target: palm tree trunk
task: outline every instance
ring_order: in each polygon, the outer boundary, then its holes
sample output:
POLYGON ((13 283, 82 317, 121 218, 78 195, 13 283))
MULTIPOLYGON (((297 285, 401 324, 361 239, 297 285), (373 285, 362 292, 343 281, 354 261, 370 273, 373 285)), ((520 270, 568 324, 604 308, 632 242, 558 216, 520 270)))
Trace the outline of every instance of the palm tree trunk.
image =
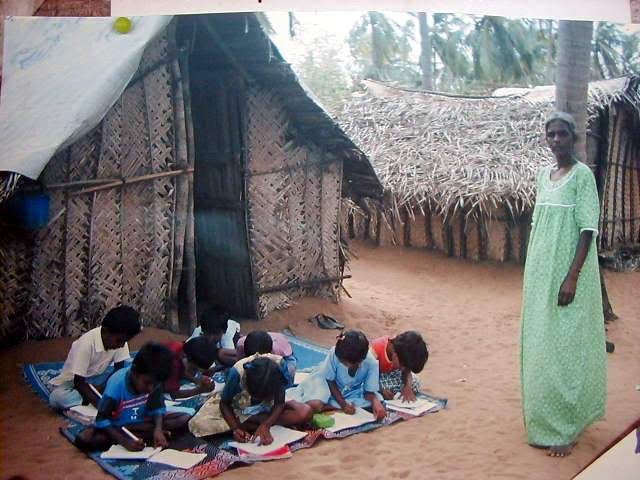
POLYGON ((371 30, 371 49, 373 69, 373 73, 372 78, 375 80, 384 80, 382 73, 383 71, 383 57, 382 40, 380 37, 380 31, 376 17, 374 12, 370 12, 368 13, 371 30))
POLYGON ((433 90, 433 78, 432 55, 432 47, 430 30, 427 19, 427 15, 424 11, 418 13, 420 31, 421 49, 420 62, 422 73, 422 88, 425 90, 433 90))
MULTIPOLYGON (((555 58, 554 54, 555 48, 554 29, 552 20, 544 20, 540 22, 545 22, 547 27, 546 32, 548 45, 547 56, 547 62, 546 75, 547 79, 550 83, 554 83, 554 72, 555 58)), ((541 30, 545 31, 544 28, 541 24, 541 30)))
MULTIPOLYGON (((590 74, 593 28, 593 22, 573 21, 560 21, 558 35, 559 50, 556 77, 556 109, 572 114, 577 124, 578 141, 576 145, 576 153, 583 162, 587 163, 586 152, 586 136, 587 118, 588 86, 590 74)), ((608 296, 602 273, 600 274, 604 318, 615 318, 608 296)))
POLYGON ((586 136, 588 85, 590 77, 591 55, 591 46, 593 31, 593 22, 577 21, 560 21, 558 34, 559 44, 558 61, 556 73, 556 109, 572 114, 577 124, 578 140, 576 144, 576 153, 581 161, 586 162, 586 136))

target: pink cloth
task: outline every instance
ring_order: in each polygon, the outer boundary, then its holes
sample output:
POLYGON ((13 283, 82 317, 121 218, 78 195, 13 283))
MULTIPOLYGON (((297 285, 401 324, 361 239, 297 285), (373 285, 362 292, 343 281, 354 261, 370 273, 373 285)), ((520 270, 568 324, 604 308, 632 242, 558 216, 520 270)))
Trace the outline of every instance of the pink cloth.
MULTIPOLYGON (((293 352, 292 348, 285 335, 280 333, 272 332, 267 332, 272 339, 273 345, 271 353, 277 355, 284 357, 292 356, 293 352)), ((244 343, 247 336, 242 336, 238 341, 236 345, 236 351, 238 359, 245 358, 244 349, 244 343)))

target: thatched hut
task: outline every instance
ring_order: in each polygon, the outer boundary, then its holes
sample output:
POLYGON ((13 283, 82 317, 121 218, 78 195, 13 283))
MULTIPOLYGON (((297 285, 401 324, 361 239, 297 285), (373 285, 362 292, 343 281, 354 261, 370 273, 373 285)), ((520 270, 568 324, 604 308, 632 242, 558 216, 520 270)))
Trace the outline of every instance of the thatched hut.
MULTIPOLYGON (((540 87, 533 89, 504 89, 492 97, 473 97, 411 91, 366 80, 366 91, 353 96, 340 116, 343 128, 369 156, 387 192, 384 207, 362 209, 356 206, 346 212, 343 221, 352 236, 371 239, 377 243, 431 248, 464 258, 523 262, 535 193, 535 181, 537 169, 553 160, 544 142, 542 127, 545 116, 553 109, 554 87, 540 87)), ((589 93, 588 164, 594 169, 600 190, 602 203, 600 249, 604 251, 640 244, 640 153, 640 81, 639 76, 591 83, 589 93)))
MULTIPOLYGON (((344 259, 341 254, 339 217, 343 197, 359 199, 381 197, 381 186, 366 157, 304 90, 252 13, 174 17, 169 26, 146 47, 137 71, 108 113, 87 134, 56 152, 38 179, 50 201, 48 225, 33 233, 9 224, 7 211, 0 217, 5 223, 0 241, 0 336, 48 337, 77 334, 95 324, 105 310, 123 301, 140 309, 145 324, 184 331, 193 326, 197 306, 210 302, 223 303, 237 316, 261 317, 305 294, 339 298, 344 259)), ((24 177, 5 172, 0 187, 2 198, 28 196, 33 183, 24 177)))

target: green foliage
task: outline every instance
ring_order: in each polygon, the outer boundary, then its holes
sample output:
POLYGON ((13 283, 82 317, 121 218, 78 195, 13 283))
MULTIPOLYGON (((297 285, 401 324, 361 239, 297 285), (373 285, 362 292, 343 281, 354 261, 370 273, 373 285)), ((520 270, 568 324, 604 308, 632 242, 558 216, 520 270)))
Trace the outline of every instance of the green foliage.
POLYGON ((314 37, 309 41, 302 60, 296 65, 296 69, 302 81, 330 112, 336 112, 344 100, 351 93, 349 72, 340 58, 341 45, 337 44, 333 38, 325 33, 314 37))
POLYGON ((416 85, 420 82, 420 73, 418 65, 410 60, 412 43, 415 39, 415 23, 410 19, 402 25, 388 18, 384 14, 377 12, 369 12, 360 18, 349 34, 348 43, 355 63, 354 76, 360 78, 368 78, 385 81, 396 81, 403 84, 416 85))
POLYGON ((636 35, 628 35, 623 32, 614 24, 606 22, 598 22, 595 26, 594 31, 592 60, 593 60, 592 76, 596 79, 604 79, 617 77, 626 74, 640 71, 639 37, 636 35))
MULTIPOLYGON (((554 84, 554 73, 558 47, 558 23, 550 20, 516 19, 489 16, 475 17, 452 14, 431 14, 429 18, 428 34, 430 47, 432 84, 436 90, 463 93, 489 93, 496 88, 506 86, 528 86, 554 84)), ((327 106, 334 107, 349 93, 351 85, 364 78, 371 78, 412 88, 421 88, 421 68, 419 62, 421 44, 416 13, 408 14, 405 22, 399 22, 379 12, 368 12, 360 17, 349 33, 347 42, 353 61, 341 62, 338 55, 344 47, 326 37, 315 37, 305 50, 304 60, 298 65, 302 78, 327 106)), ((594 79, 609 78, 640 71, 640 36, 626 34, 613 24, 602 22, 595 25, 593 44, 593 62, 592 75, 594 79)), ((302 32, 304 27, 298 23, 298 30, 302 32)))

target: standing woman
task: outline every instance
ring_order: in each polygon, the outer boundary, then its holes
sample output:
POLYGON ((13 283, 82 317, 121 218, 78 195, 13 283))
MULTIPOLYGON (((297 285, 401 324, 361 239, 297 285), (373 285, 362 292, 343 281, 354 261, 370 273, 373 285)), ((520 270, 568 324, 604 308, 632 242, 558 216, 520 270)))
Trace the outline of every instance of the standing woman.
POLYGON ((557 111, 551 115, 545 125, 547 143, 555 157, 556 165, 543 168, 538 175, 536 200, 524 274, 521 337, 521 374, 524 421, 529 445, 549 449, 550 456, 567 456, 582 430, 604 416, 607 395, 605 337, 596 243, 599 214, 599 202, 595 180, 590 168, 576 159, 573 146, 577 138, 575 120, 568 114, 557 111))

